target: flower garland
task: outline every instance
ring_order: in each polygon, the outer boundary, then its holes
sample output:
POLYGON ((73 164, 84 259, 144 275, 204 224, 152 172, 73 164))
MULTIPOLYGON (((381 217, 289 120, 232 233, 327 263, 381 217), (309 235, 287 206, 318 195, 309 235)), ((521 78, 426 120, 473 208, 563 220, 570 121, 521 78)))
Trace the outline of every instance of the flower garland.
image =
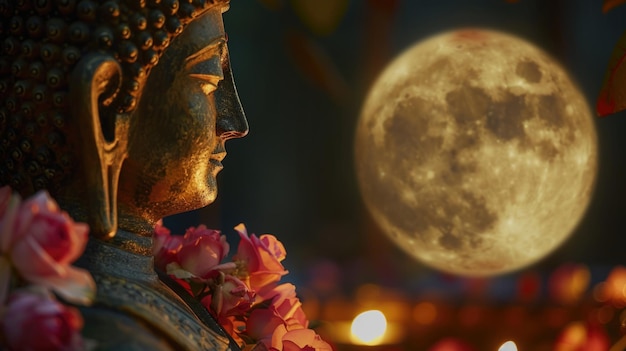
POLYGON ((281 277, 288 273, 280 262, 287 256, 284 247, 271 233, 258 236, 248 234, 243 223, 235 227, 240 237, 238 249, 231 262, 224 262, 230 248, 225 236, 219 231, 207 228, 203 225, 189 228, 184 235, 171 235, 170 231, 159 222, 155 229, 155 243, 154 247, 155 265, 173 278, 202 303, 218 322, 245 351, 261 349, 272 351, 332 351, 332 347, 324 341, 312 329, 308 329, 308 321, 302 309, 302 304, 296 294, 294 284, 280 282, 281 277))
MULTIPOLYGON (((88 350, 97 347, 94 341, 81 336, 84 320, 75 305, 90 305, 95 297, 96 286, 90 272, 70 265, 84 252, 89 236, 88 224, 75 222, 44 190, 24 201, 7 186, 0 188, 0 349, 16 350, 56 350, 71 351, 88 350)), ((244 350, 295 351, 332 351, 331 347, 310 329, 293 284, 278 282, 287 272, 281 263, 286 254, 283 245, 272 235, 248 235, 243 224, 236 227, 241 239, 232 262, 222 262, 228 254, 229 246, 224 235, 203 226, 188 229, 184 236, 173 235, 159 222, 155 228, 154 241, 155 266, 171 276, 202 303, 223 327, 244 350)))
POLYGON ((92 341, 82 338, 80 331, 83 326, 83 319, 78 309, 66 304, 87 305, 91 303, 95 295, 95 283, 89 271, 70 266, 83 252, 88 240, 88 225, 74 222, 66 212, 61 211, 56 203, 44 190, 24 201, 7 186, 0 188, 0 342, 4 348, 11 350, 55 350, 74 351, 90 349, 93 345, 92 341), (61 303, 55 296, 65 302, 61 303))

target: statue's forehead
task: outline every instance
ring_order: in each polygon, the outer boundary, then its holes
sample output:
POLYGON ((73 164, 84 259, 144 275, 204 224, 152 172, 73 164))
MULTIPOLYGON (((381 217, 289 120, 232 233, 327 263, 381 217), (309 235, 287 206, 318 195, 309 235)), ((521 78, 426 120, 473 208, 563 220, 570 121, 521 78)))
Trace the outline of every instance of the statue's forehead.
POLYGON ((213 8, 192 21, 188 24, 186 28, 177 40, 182 42, 184 47, 184 54, 188 56, 192 55, 217 42, 225 40, 226 36, 222 16, 222 10, 219 8, 213 8))

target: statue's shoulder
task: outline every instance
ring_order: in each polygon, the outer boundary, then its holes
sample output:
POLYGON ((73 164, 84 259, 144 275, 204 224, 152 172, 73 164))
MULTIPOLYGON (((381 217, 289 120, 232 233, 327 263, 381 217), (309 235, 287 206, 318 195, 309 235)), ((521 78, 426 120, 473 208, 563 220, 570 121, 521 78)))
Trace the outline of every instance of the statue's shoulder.
POLYGON ((151 247, 151 237, 129 236, 133 233, 118 231, 113 243, 92 238, 87 244, 83 255, 74 264, 90 272, 97 288, 95 298, 91 306, 82 308, 85 323, 83 335, 98 342, 102 350, 185 350, 236 351, 238 347, 208 313, 204 307, 176 284, 167 283, 171 278, 160 276, 155 272, 151 250, 145 248, 151 247), (155 348, 151 345, 155 343, 161 346, 155 348), (136 250, 122 249, 130 247, 136 250))
POLYGON ((83 331, 84 336, 97 342, 97 350, 195 350, 230 351, 229 339, 223 332, 209 328, 180 297, 159 280, 149 284, 112 276, 95 273, 94 278, 98 287, 95 303, 91 306, 81 308, 85 324, 83 331))
POLYGON ((140 350, 171 351, 180 349, 180 345, 177 345, 167 338, 156 334, 151 326, 137 319, 132 317, 120 310, 104 306, 94 305, 96 306, 82 307, 80 309, 85 324, 81 334, 88 340, 93 343, 95 347, 94 351, 123 350, 121 351, 140 350))

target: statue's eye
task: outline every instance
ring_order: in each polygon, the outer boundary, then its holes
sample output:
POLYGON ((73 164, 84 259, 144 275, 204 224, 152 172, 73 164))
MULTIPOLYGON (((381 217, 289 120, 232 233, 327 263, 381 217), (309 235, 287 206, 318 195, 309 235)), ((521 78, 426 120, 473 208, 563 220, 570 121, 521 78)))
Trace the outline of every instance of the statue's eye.
POLYGON ((189 58, 187 64, 187 69, 189 76, 199 81, 203 90, 207 95, 213 92, 217 87, 219 82, 224 78, 222 66, 224 55, 224 42, 219 42, 218 44, 209 46, 198 53, 189 58))
POLYGON ((217 88, 218 84, 223 78, 222 63, 221 56, 215 55, 208 59, 196 63, 189 71, 189 76, 200 81, 203 91, 207 94, 211 93, 217 88))

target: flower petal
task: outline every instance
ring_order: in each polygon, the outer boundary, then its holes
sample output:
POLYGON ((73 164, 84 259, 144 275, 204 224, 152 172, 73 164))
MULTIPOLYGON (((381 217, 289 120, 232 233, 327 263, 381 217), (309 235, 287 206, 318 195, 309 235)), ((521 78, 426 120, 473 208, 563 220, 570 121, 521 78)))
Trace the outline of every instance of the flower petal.
POLYGON ((32 237, 27 237, 17 243, 11 251, 11 258, 15 267, 24 279, 31 282, 35 279, 50 276, 58 276, 63 274, 63 266, 58 263, 51 257, 47 253, 32 237))
POLYGON ((38 284, 51 289, 66 301, 77 304, 83 305, 87 305, 91 304, 95 296, 96 290, 96 284, 91 275, 88 271, 78 268, 69 266, 65 267, 64 274, 60 276, 50 277, 39 277, 31 281, 35 284, 38 284))
POLYGON ((166 265, 166 273, 175 277, 179 279, 188 279, 197 278, 195 275, 188 271, 183 269, 177 262, 172 262, 166 265))

